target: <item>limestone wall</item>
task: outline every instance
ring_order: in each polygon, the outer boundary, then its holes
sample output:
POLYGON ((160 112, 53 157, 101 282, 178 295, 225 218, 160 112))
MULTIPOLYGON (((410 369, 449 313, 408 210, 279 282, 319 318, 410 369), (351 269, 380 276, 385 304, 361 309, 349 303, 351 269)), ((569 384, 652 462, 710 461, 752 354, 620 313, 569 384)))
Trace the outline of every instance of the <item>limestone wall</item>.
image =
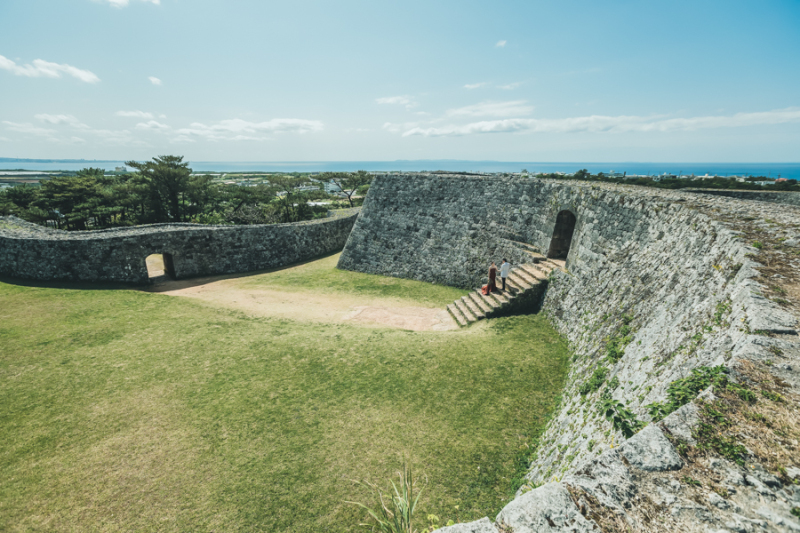
POLYGON ((81 232, 68 232, 48 229, 13 218, 0 219, 0 275, 26 279, 145 283, 149 281, 145 259, 150 254, 169 254, 172 258, 176 278, 252 271, 278 267, 342 250, 359 211, 349 210, 332 218, 300 223, 251 226, 207 226, 192 224, 163 224, 121 229, 81 232))
POLYGON ((749 200, 754 200, 766 202, 779 203, 796 206, 800 206, 800 193, 796 192, 773 192, 737 190, 705 189, 691 189, 692 192, 749 200))
MULTIPOLYGON (((569 341, 575 355, 559 409, 543 435, 525 487, 495 520, 501 531, 591 531, 593 526, 581 517, 593 515, 584 508, 578 513, 576 494, 583 494, 609 513, 638 530, 661 530, 646 523, 649 512, 662 513, 665 527, 683 531, 702 531, 748 520, 781 525, 793 520, 786 505, 765 506, 773 521, 765 521, 756 514, 758 498, 800 499, 800 490, 778 493, 778 487, 760 492, 737 485, 742 501, 754 504, 751 510, 734 503, 702 504, 675 478, 664 477, 665 490, 656 487, 652 472, 682 471, 684 464, 660 427, 652 425, 626 442, 596 408, 604 391, 644 423, 651 421, 645 405, 665 399, 669 384, 701 366, 735 366, 742 361, 766 361, 772 353, 781 353, 783 358, 771 367, 775 375, 797 388, 800 357, 796 317, 763 296, 753 252, 725 219, 768 220, 783 227, 782 242, 798 245, 800 209, 689 193, 600 184, 569 183, 523 178, 430 177, 419 176, 379 177, 373 184, 339 263, 344 268, 470 287, 479 285, 488 261, 510 254, 519 240, 546 252, 558 212, 567 208, 578 217, 565 272, 552 277, 542 310, 569 341), (579 388, 600 368, 608 369, 600 387, 581 395, 579 388), (615 358, 609 360, 609 340, 628 336, 615 358), (643 516, 634 510, 644 501, 652 503, 643 516)), ((498 531, 486 521, 457 527, 451 531, 498 531)), ((673 429, 691 440, 691 430, 672 420, 673 429)), ((737 464, 717 464, 745 480, 737 464)), ((788 263, 800 271, 800 258, 783 252, 788 263)), ((512 262, 525 259, 519 249, 512 262)))

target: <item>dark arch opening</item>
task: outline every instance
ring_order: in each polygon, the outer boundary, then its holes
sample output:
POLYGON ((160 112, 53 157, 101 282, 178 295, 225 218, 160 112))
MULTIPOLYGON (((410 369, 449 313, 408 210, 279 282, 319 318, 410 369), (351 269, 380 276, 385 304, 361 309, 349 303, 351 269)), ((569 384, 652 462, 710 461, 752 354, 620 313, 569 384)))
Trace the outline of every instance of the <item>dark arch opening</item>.
POLYGON ((175 279, 174 265, 172 255, 166 253, 162 254, 154 254, 147 256, 146 261, 148 276, 151 280, 153 279, 167 277, 165 278, 175 279))
POLYGON ((576 216, 571 212, 566 209, 558 213, 554 230, 547 256, 549 258, 566 260, 570 249, 572 238, 576 223, 576 216))

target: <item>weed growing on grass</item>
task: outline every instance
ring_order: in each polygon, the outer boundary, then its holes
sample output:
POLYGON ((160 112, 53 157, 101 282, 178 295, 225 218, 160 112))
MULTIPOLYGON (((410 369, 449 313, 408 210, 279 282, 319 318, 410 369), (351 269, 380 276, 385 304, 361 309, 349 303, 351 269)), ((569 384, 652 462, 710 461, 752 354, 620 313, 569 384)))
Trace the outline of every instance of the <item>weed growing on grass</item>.
POLYGON ((419 499, 422 494, 422 488, 414 497, 414 482, 411 470, 404 461, 402 472, 398 472, 400 488, 392 481, 390 482, 392 490, 385 493, 378 485, 367 481, 356 482, 367 487, 373 491, 378 500, 379 506, 374 509, 357 502, 346 502, 366 510, 373 522, 359 525, 381 533, 416 533, 413 524, 414 513, 419 499))

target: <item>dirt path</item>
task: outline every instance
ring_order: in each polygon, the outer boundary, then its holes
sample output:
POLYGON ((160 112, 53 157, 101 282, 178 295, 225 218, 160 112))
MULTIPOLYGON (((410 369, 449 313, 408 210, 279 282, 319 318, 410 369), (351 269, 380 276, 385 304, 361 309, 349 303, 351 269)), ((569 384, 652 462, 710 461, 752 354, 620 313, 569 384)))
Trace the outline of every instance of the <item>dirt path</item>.
POLYGON ((300 290, 273 290, 245 288, 240 286, 243 276, 228 277, 217 277, 184 281, 163 281, 142 290, 149 292, 198 299, 210 305, 238 310, 252 316, 264 316, 288 318, 295 320, 373 325, 419 331, 433 330, 438 331, 457 329, 457 325, 445 309, 408 306, 408 302, 394 299, 355 296, 344 293, 329 294, 300 290))

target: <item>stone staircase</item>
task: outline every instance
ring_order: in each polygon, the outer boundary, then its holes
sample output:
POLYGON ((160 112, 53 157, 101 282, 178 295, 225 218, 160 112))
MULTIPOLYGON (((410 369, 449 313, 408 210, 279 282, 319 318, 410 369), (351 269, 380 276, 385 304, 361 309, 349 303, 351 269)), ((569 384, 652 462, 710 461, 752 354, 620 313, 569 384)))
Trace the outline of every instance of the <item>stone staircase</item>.
POLYGON ((483 295, 479 287, 468 295, 456 300, 447 306, 448 311, 460 326, 466 326, 479 320, 521 310, 526 307, 532 307, 537 304, 546 285, 546 281, 551 271, 557 268, 564 268, 564 261, 549 259, 537 253, 525 248, 526 253, 530 256, 530 262, 519 265, 513 265, 506 284, 506 291, 501 291, 502 282, 498 274, 497 280, 498 290, 488 295, 483 295))

